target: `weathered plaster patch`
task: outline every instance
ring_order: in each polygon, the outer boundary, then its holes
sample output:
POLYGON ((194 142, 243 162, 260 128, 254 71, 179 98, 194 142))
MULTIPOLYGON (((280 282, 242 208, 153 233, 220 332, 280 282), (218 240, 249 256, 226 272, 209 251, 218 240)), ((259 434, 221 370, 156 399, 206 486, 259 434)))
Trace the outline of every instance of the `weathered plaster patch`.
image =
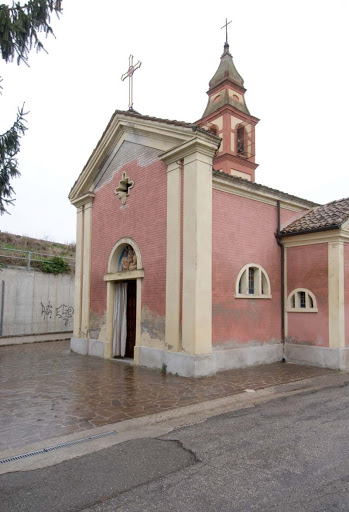
POLYGON ((157 149, 152 148, 148 148, 139 144, 124 141, 116 154, 106 161, 94 181, 95 191, 96 191, 108 183, 110 183, 116 173, 127 163, 136 160, 138 167, 146 167, 156 160, 159 152, 157 149))
POLYGON ((98 340, 99 336, 100 330, 99 328, 90 328, 90 330, 89 335, 90 339, 98 340))
POLYGON ((102 341, 106 341, 107 339, 107 330, 106 313, 103 317, 103 319, 100 330, 98 338, 98 340, 102 341))
POLYGON ((90 323, 89 338, 92 339, 102 341, 106 341, 106 313, 102 316, 92 311, 90 311, 90 323))
POLYGON ((141 323, 141 345, 144 346, 159 348, 165 348, 165 317, 157 314, 152 311, 145 304, 142 308, 141 323))

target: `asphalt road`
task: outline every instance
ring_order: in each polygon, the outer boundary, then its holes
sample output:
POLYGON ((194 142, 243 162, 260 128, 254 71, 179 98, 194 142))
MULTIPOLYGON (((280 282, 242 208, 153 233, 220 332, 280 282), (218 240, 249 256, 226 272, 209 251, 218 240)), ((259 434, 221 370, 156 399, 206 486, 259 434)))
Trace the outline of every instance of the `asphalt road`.
POLYGON ((131 512, 174 511, 265 512, 327 512, 349 511, 349 384, 280 398, 252 407, 214 417, 202 423, 181 429, 155 439, 147 438, 130 441, 78 458, 42 469, 0 475, 1 512, 39 511, 131 512))

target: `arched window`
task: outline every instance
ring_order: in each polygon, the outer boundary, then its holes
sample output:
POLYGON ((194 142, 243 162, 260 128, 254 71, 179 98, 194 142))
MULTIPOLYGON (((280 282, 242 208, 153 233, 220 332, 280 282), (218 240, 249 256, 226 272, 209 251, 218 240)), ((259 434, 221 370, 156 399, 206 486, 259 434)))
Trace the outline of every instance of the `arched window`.
POLYGON ((289 295, 287 301, 287 312, 318 312, 317 303, 316 299, 313 293, 309 290, 301 288, 299 288, 292 291, 289 295))
POLYGON ((246 150, 245 145, 246 147, 245 138, 245 130, 244 126, 240 126, 237 130, 237 153, 241 155, 245 154, 246 150))
POLYGON ((271 298, 270 280, 265 270, 259 265, 251 263, 244 266, 239 272, 236 283, 236 291, 235 298, 271 298))

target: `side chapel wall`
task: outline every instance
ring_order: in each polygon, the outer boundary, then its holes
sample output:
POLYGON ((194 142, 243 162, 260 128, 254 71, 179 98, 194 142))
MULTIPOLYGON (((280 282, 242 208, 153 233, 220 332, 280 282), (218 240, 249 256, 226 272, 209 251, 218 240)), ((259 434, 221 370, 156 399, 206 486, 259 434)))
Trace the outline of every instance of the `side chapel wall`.
MULTIPOLYGON (((277 207, 221 191, 213 190, 213 316, 213 345, 217 348, 230 348, 259 345, 270 343, 281 342, 281 314, 280 307, 281 285, 281 276, 280 249, 276 241, 275 234, 277 230, 277 207), (269 276, 271 287, 272 299, 248 298, 235 298, 235 287, 238 274, 242 267, 250 262, 262 266, 269 276)), ((285 223, 295 216, 295 212, 281 209, 281 222, 285 223)))
POLYGON ((109 257, 117 241, 126 236, 135 240, 140 250, 145 276, 142 283, 141 344, 151 346, 162 346, 165 338, 165 312, 166 292, 165 287, 166 273, 166 193, 167 177, 165 164, 157 158, 158 150, 125 141, 108 167, 108 171, 96 185, 92 219, 91 276, 90 325, 90 337, 106 342, 106 283, 102 280, 107 271, 109 257), (124 205, 114 192, 124 172, 135 183, 124 205))
POLYGON ((288 326, 287 339, 288 343, 298 343, 325 347, 329 346, 328 284, 328 243, 321 243, 306 246, 290 247, 287 248, 287 295, 297 288, 304 288, 310 290, 315 296, 317 302, 318 312, 293 312, 287 313, 287 320, 288 326))

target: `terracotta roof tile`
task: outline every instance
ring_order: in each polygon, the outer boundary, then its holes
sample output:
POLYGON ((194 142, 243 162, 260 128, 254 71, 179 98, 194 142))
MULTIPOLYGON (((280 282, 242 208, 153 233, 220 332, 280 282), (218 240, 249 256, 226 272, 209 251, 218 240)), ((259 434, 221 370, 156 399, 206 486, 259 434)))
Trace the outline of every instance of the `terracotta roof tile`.
POLYGON ((317 206, 313 208, 281 230, 281 235, 285 235, 300 234, 306 232, 318 231, 339 228, 345 221, 349 219, 349 198, 338 200, 323 205, 317 206))

